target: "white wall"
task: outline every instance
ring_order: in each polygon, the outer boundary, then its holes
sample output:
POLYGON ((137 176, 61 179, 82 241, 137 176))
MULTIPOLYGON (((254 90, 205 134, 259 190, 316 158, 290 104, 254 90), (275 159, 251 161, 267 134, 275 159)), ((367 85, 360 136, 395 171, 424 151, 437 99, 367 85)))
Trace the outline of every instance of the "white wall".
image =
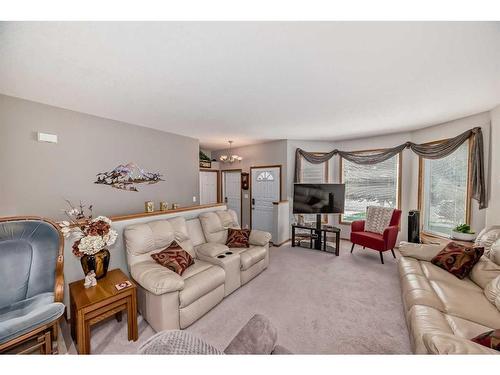
POLYGON ((490 196, 489 205, 486 214, 486 223, 488 226, 493 225, 500 225, 500 104, 490 112, 491 122, 491 135, 489 144, 491 152, 490 157, 490 183, 489 198, 490 196))

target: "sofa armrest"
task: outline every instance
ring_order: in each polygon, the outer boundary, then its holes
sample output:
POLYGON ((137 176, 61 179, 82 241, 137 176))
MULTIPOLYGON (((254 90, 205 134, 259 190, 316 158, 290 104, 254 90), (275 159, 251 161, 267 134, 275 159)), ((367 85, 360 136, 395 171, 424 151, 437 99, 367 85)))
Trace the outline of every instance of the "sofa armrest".
POLYGON ((265 246, 271 241, 272 235, 268 232, 257 230, 251 230, 249 239, 249 243, 252 245, 259 246, 265 246))
POLYGON ((166 293, 178 291, 182 290, 184 286, 184 280, 176 273, 152 260, 138 263, 131 266, 131 274, 133 279, 143 288, 156 295, 160 295, 166 293))
POLYGON ((389 226, 384 230, 383 235, 384 243, 386 248, 388 249, 392 249, 395 247, 399 229, 398 226, 389 226))
POLYGON ((228 251, 228 247, 226 245, 218 243, 212 242, 207 242, 209 243, 204 243, 199 245, 195 247, 195 250, 198 256, 203 255, 201 256, 208 257, 214 257, 218 255, 227 251, 228 251))
POLYGON ((405 242, 401 242, 399 248, 400 254, 403 256, 410 257, 418 260, 431 262, 430 261, 443 249, 444 245, 426 244, 420 244, 405 242))
POLYGON ((227 354, 271 354, 276 346, 277 338, 277 330, 273 325, 268 318, 260 314, 257 314, 252 317, 233 339, 223 352, 227 354))
POLYGON ((476 343, 470 340, 453 335, 441 333, 440 334, 426 333, 423 336, 423 342, 429 354, 499 354, 499 352, 495 350, 476 343))
POLYGON ((353 221, 351 224, 351 232, 363 232, 365 227, 365 220, 356 220, 358 221, 353 221))

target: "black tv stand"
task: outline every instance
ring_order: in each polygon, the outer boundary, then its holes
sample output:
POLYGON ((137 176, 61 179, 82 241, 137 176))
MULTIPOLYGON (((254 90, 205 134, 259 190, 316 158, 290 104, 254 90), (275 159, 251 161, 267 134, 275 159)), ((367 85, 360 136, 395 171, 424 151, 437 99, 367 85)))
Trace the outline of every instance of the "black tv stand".
MULTIPOLYGON (((320 220, 316 222, 316 225, 313 223, 300 224, 296 223, 292 224, 292 247, 295 247, 297 238, 308 239, 310 244, 309 248, 314 249, 335 253, 335 255, 339 256, 340 244, 340 229, 336 227, 328 225, 321 225, 321 215, 318 215, 320 220), (331 233, 335 234, 335 248, 330 248, 332 247, 326 245, 326 239, 327 241, 326 233, 331 233), (296 229, 301 229, 309 231, 309 233, 304 235, 299 233, 296 237, 296 229)), ((303 246, 299 243, 302 241, 298 240, 299 246, 303 246)))
POLYGON ((316 217, 316 228, 315 233, 316 237, 314 241, 314 248, 317 250, 321 250, 322 246, 322 238, 321 233, 322 223, 322 219, 321 214, 317 214, 316 217))

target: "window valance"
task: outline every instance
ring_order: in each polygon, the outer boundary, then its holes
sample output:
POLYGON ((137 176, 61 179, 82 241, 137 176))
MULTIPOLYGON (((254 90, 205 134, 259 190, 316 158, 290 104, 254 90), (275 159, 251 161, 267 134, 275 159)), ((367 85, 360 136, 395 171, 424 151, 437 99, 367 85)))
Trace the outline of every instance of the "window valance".
POLYGON ((294 181, 299 183, 299 175, 301 167, 301 156, 310 163, 317 164, 327 161, 337 154, 349 161, 359 164, 374 164, 382 162, 393 157, 406 149, 411 149, 414 153, 423 158, 430 159, 437 159, 445 157, 451 154, 462 144, 470 138, 472 142, 471 157, 471 168, 472 198, 478 201, 480 210, 487 207, 486 196, 486 185, 484 173, 484 148, 482 131, 480 127, 476 127, 468 130, 457 136, 436 143, 424 144, 417 144, 409 141, 395 147, 383 149, 368 153, 364 152, 355 152, 343 151, 336 149, 324 154, 311 153, 297 148, 295 156, 295 168, 294 181))

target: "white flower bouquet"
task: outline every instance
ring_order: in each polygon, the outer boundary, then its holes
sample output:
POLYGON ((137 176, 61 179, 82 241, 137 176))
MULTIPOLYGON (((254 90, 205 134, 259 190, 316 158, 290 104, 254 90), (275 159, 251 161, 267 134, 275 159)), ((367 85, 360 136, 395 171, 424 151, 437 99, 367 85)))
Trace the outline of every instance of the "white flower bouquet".
POLYGON ((111 228, 112 221, 108 218, 104 216, 99 216, 93 219, 92 216, 92 205, 87 208, 88 215, 85 214, 85 207, 81 202, 78 208, 74 207, 71 202, 67 201, 71 209, 64 211, 68 217, 70 221, 64 221, 59 224, 63 235, 67 238, 72 237, 76 239, 72 247, 72 251, 74 255, 80 258, 85 255, 93 255, 106 248, 114 244, 117 238, 118 233, 111 228))

